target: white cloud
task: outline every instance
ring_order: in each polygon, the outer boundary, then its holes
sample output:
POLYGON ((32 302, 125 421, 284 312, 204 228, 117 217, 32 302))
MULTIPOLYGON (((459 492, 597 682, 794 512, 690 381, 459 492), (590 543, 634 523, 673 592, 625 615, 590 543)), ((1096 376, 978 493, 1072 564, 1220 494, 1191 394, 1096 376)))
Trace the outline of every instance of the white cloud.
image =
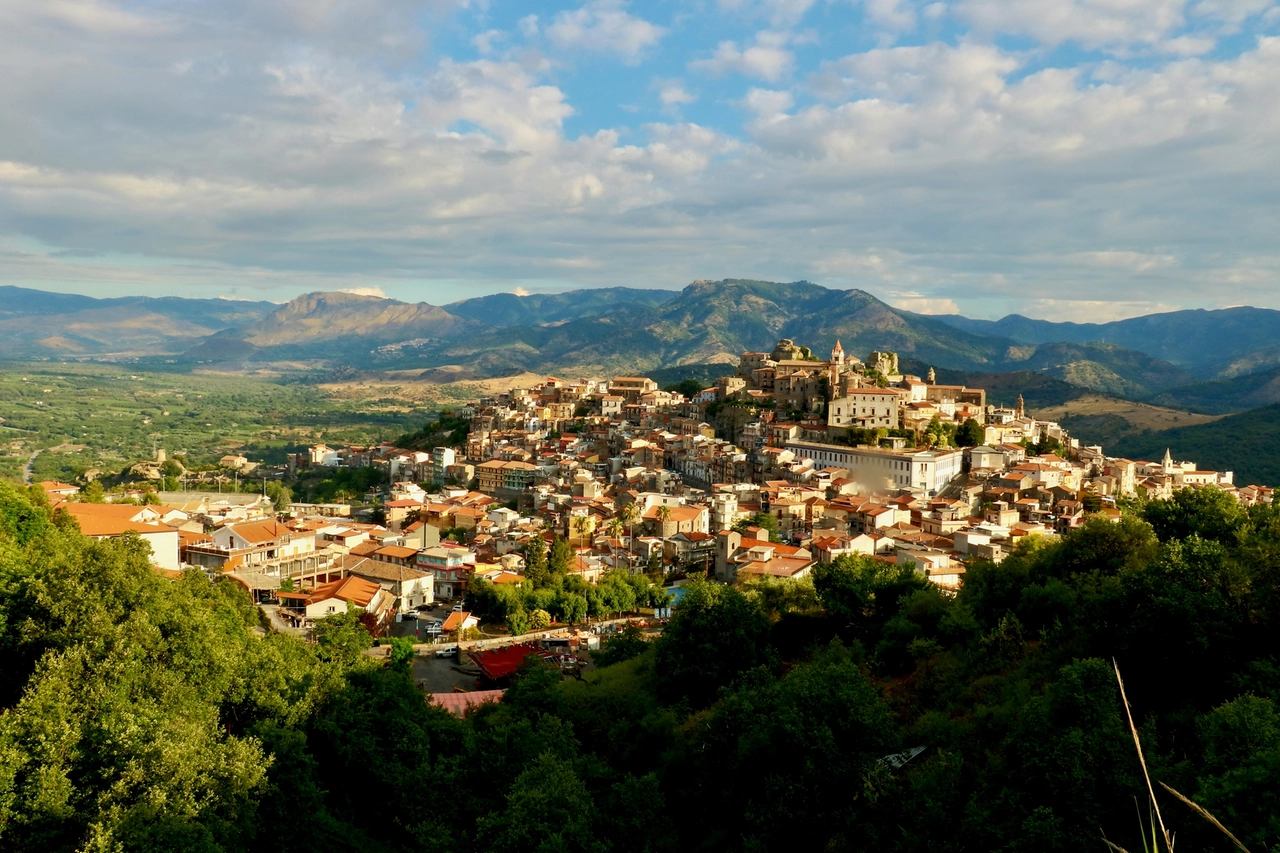
POLYGON ((933 315, 946 315, 962 313, 957 303, 952 298, 934 298, 918 296, 912 297, 895 297, 890 299, 890 304, 898 308, 920 314, 933 315))
POLYGON ((686 90, 683 84, 677 81, 669 81, 662 86, 659 94, 659 98, 664 107, 675 107, 696 102, 697 98, 686 90))
POLYGON ((734 41, 723 41, 719 43, 712 57, 708 59, 696 60, 690 63, 690 69, 705 71, 715 75, 736 74, 776 82, 790 73, 794 66, 794 54, 783 46, 787 43, 787 36, 773 31, 762 31, 756 35, 754 46, 740 48, 734 41))
MULTIPOLYGON (((417 16, 447 14, 450 3, 264 0, 170 5, 9 0, 0 9, 0 115, 25 116, 0 133, 0 277, 9 283, 103 291, 244 292, 287 298, 301 289, 377 288, 445 303, 478 286, 493 292, 602 284, 675 286, 696 277, 726 274, 725 259, 756 277, 790 280, 810 273, 825 285, 858 286, 912 300, 951 300, 967 311, 1024 310, 1039 293, 1072 299, 1043 309, 1087 317, 1148 306, 1280 301, 1280 251, 1274 247, 1280 219, 1268 188, 1280 183, 1280 38, 1225 39, 1204 55, 1197 51, 1238 13, 1188 11, 1194 28, 1161 24, 1161 5, 1065 0, 1065 39, 1104 44, 1114 59, 1046 67, 1043 51, 1004 51, 976 31, 950 44, 883 47, 829 60, 802 88, 789 85, 801 59, 830 45, 828 37, 794 57, 795 36, 773 30, 704 62, 703 71, 751 76, 692 87, 647 76, 612 100, 666 105, 688 118, 617 129, 573 114, 594 104, 571 96, 587 83, 553 67, 536 49, 486 40, 493 53, 474 61, 454 60, 417 16), (713 102, 741 105, 741 128, 695 115, 713 102), (1113 36, 1084 36, 1073 14, 1094 8, 1113 36), (1126 63, 1121 44, 1141 53, 1141 62, 1126 63), (749 51, 775 50, 771 64, 749 51)), ((538 33, 559 21, 553 14, 510 31, 538 33)), ((999 31, 1026 31, 1031 24, 1016 19, 999 31)))
POLYGON ((747 17, 766 18, 775 27, 790 27, 799 22, 814 4, 814 0, 719 0, 718 5, 722 11, 731 13, 736 17, 747 17))
POLYGON ((1091 48, 1124 46, 1136 44, 1153 44, 1160 41, 1184 23, 1184 0, 1052 0, 960 0, 952 8, 952 13, 984 34, 1006 33, 1030 36, 1045 45, 1055 45, 1070 41, 1091 48))
POLYGON ((577 10, 559 13, 545 31, 549 39, 561 48, 579 49, 593 52, 615 54, 630 64, 637 63, 648 48, 657 45, 666 32, 664 28, 629 14, 624 3, 619 0, 593 0, 577 10))
POLYGON ((382 298, 387 298, 384 290, 380 287, 356 287, 354 288, 343 288, 341 292, 354 295, 375 297, 382 298))
POLYGON ((499 30, 491 29, 478 34, 471 38, 471 42, 478 52, 483 56, 489 56, 495 51, 495 43, 505 40, 507 34, 499 30))

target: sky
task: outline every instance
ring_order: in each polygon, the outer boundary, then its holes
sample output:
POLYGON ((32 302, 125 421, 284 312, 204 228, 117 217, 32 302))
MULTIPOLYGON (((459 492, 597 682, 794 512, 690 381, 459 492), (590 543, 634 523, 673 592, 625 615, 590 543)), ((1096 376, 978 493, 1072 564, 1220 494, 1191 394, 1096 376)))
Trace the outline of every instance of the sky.
POLYGON ((181 295, 282 301, 313 290, 351 290, 437 304, 494 292, 552 292, 603 285, 677 289, 696 279, 749 278, 862 288, 901 308, 995 318, 1011 312, 1057 320, 1100 321, 1172 309, 1280 304, 1280 4, 1269 0, 592 0, 586 3, 434 0, 3 0, 0 11, 0 283, 97 295, 181 295))

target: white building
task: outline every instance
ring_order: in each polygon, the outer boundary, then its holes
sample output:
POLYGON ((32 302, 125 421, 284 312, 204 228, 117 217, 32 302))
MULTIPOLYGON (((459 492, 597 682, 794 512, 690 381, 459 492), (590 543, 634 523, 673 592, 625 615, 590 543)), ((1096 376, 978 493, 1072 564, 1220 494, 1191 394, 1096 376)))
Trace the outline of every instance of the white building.
POLYGON ((870 490, 891 490, 906 489, 916 493, 934 495, 943 490, 962 471, 964 454, 959 450, 899 451, 885 448, 851 447, 793 440, 784 445, 799 458, 807 459, 816 467, 835 467, 849 471, 849 477, 870 490))

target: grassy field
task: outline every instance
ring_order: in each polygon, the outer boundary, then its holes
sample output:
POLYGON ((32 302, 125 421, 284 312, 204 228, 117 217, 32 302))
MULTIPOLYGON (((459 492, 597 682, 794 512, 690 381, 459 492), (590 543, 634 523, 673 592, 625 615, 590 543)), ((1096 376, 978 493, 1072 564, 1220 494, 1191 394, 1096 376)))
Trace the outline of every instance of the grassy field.
POLYGON ((1154 432, 1209 423, 1218 420, 1220 416, 1206 415, 1094 394, 1086 394, 1060 404, 1035 409, 1033 413, 1038 418, 1059 422, 1084 444, 1101 444, 1108 452, 1114 443, 1125 437, 1149 431, 1154 432))
POLYGON ((362 395, 300 385, 283 385, 257 377, 138 372, 126 366, 95 364, 0 363, 0 477, 17 478, 33 452, 41 450, 34 469, 37 478, 69 479, 92 467, 111 474, 139 460, 152 458, 156 449, 185 454, 193 464, 212 462, 231 450, 240 450, 254 460, 279 454, 279 448, 325 441, 362 443, 396 437, 420 428, 435 408, 434 402, 390 393, 388 388, 368 388, 362 395))

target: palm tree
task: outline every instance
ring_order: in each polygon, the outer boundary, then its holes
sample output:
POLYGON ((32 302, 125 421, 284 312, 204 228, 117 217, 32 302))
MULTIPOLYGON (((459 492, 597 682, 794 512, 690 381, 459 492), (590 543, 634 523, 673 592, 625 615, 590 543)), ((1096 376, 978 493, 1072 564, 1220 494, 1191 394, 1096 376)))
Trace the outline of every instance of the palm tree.
POLYGON ((582 515, 575 518, 573 525, 575 530, 578 534, 580 540, 584 540, 587 534, 593 526, 591 518, 587 515, 582 515))
POLYGON ((638 517, 639 513, 634 501, 623 505, 619 512, 619 517, 628 526, 628 534, 629 540, 628 544, 629 558, 629 562, 633 562, 634 552, 634 524, 638 517))
POLYGON ((614 567, 616 568, 616 544, 617 538, 621 535, 624 526, 622 521, 619 517, 615 517, 608 522, 607 531, 609 534, 614 567))
POLYGON ((663 556, 665 556, 665 544, 667 539, 665 525, 669 522, 671 515, 671 510, 667 505, 663 504, 656 509, 656 516, 659 523, 659 530, 662 541, 663 556))

